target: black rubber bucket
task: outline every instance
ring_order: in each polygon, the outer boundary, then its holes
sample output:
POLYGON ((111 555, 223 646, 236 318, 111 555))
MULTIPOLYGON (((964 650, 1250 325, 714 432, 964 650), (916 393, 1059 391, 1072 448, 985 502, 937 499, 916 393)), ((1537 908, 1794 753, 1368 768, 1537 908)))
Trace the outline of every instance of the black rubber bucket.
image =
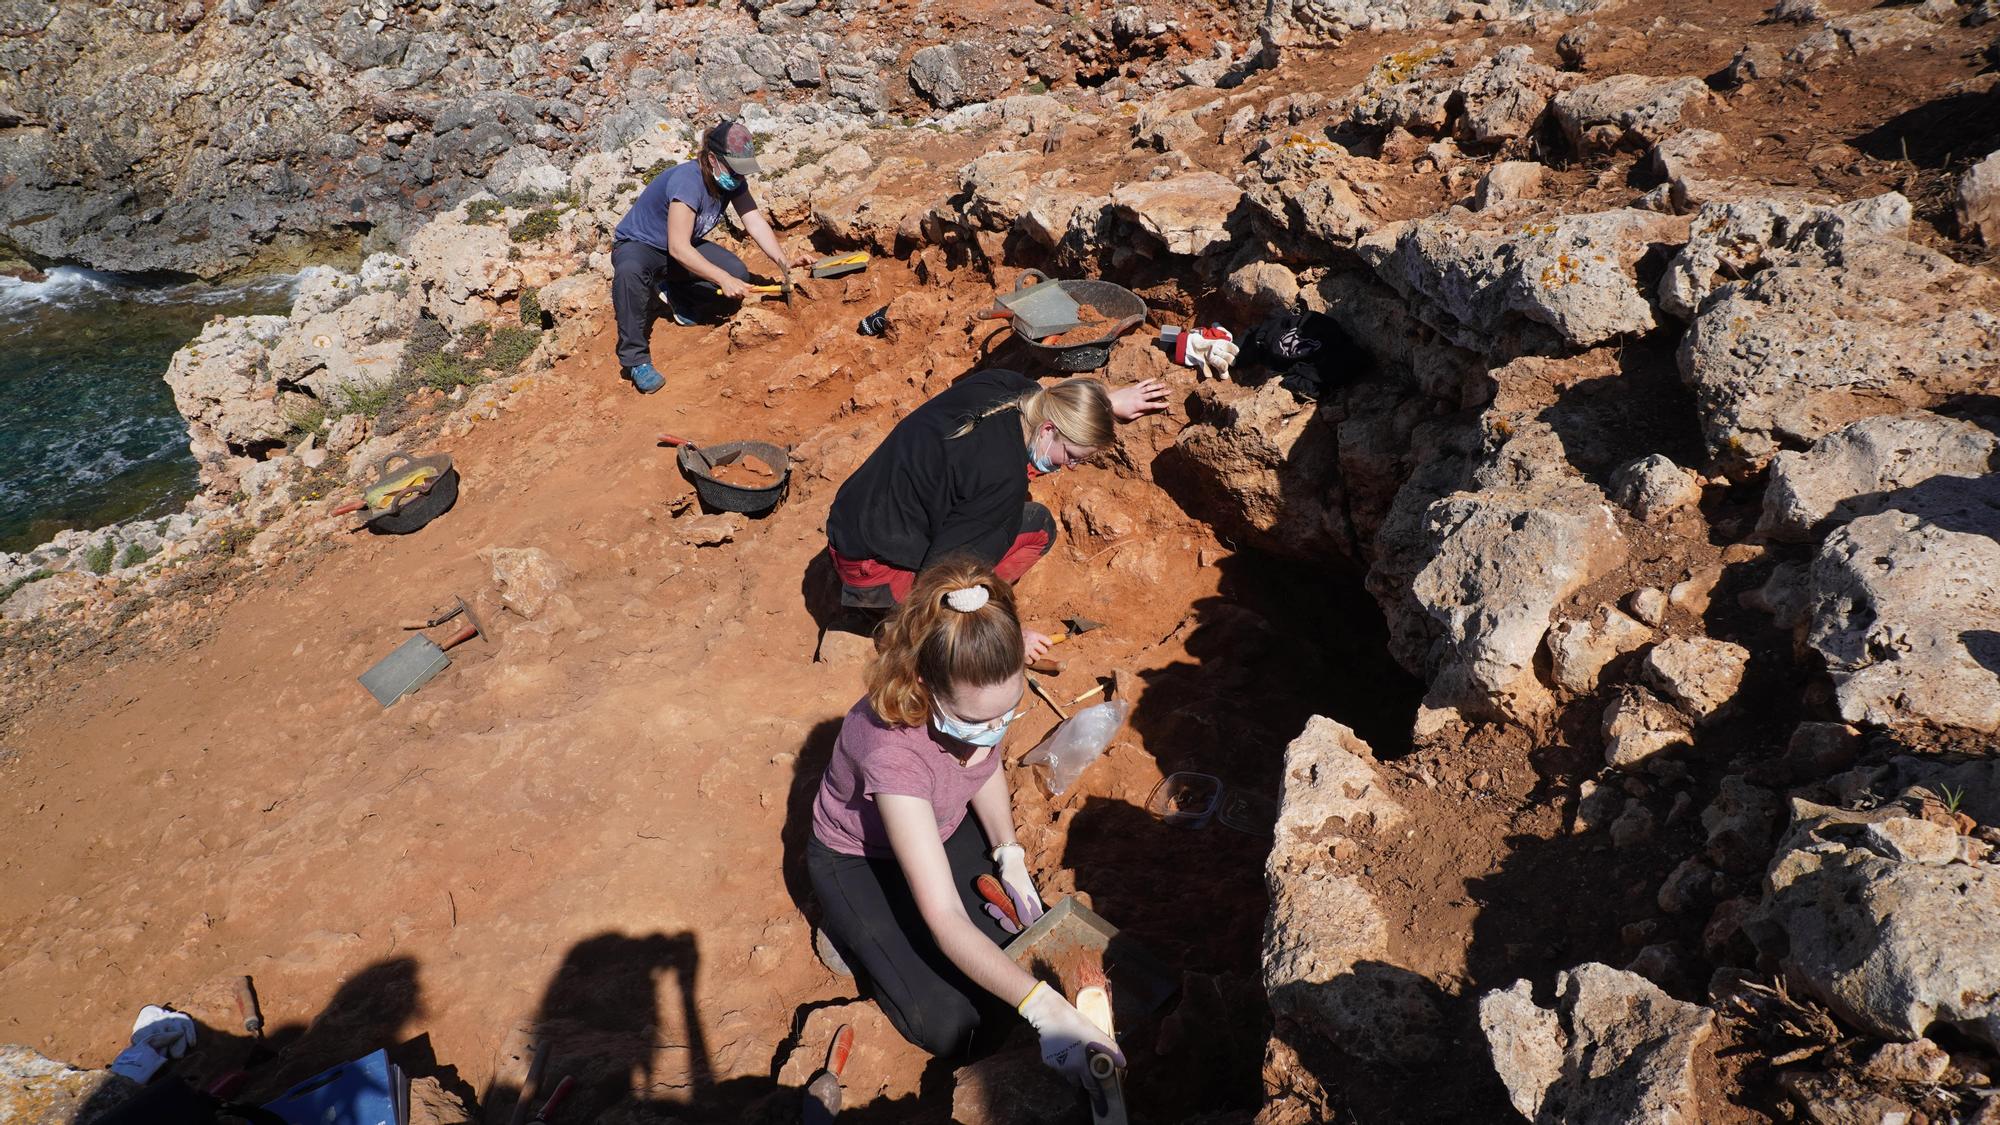
POLYGON ((701 502, 710 508, 753 515, 765 512, 777 506, 787 496, 790 470, 788 450, 758 441, 732 441, 698 448, 681 446, 677 461, 683 474, 694 486, 701 502), (708 474, 703 465, 728 465, 744 455, 753 455, 777 470, 777 483, 759 488, 742 487, 717 480, 708 474))

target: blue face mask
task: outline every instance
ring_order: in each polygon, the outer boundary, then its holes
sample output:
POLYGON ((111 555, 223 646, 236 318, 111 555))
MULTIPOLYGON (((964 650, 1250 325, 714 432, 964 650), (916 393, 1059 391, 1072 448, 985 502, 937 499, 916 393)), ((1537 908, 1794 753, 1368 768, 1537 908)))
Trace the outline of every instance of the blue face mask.
POLYGON ((934 706, 931 720, 939 732, 949 737, 973 746, 990 747, 997 745, 1004 737, 1009 726, 1019 717, 1018 713, 1009 713, 992 724, 972 725, 946 715, 934 706))
POLYGON ((715 173, 716 182, 719 188, 728 193, 733 193, 741 189, 744 185, 743 178, 725 169, 718 169, 715 173))
POLYGON ((1050 474, 1059 470, 1062 466, 1053 464, 1043 453, 1030 449, 1030 462, 1039 474, 1050 474))

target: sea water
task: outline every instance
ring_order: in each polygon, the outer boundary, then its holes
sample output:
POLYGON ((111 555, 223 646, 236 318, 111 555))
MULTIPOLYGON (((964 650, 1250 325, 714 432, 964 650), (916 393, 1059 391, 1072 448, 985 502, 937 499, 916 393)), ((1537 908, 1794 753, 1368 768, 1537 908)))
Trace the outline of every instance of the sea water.
POLYGON ((0 277, 0 551, 24 551, 69 528, 91 529, 126 519, 152 517, 173 511, 194 494, 197 470, 188 448, 188 430, 162 377, 172 356, 213 317, 286 312, 296 284, 292 276, 273 276, 231 286, 156 281, 59 266, 39 282, 0 277))

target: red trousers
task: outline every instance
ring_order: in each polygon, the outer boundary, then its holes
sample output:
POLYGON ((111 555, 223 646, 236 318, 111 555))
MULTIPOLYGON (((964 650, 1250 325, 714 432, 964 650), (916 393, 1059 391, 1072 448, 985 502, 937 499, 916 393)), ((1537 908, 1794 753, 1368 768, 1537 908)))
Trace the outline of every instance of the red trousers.
MULTIPOLYGON (((835 570, 843 585, 857 591, 879 592, 875 588, 886 587, 894 603, 899 603, 907 596, 917 573, 873 559, 854 560, 844 557, 829 546, 828 552, 835 570)), ((1020 534, 994 567, 995 575, 1010 583, 1018 581, 1052 546, 1052 537, 1047 530, 1037 528, 1020 534)), ((848 598, 850 605, 858 599, 848 598)))

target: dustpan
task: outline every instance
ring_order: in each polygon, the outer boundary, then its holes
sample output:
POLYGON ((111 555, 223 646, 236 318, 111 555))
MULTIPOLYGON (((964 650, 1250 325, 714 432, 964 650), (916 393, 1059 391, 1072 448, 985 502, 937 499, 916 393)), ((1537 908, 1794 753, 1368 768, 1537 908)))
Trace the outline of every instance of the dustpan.
POLYGON ((1014 290, 997 298, 998 309, 995 314, 1012 320, 1016 333, 1036 341, 1075 328, 1081 323, 1079 305, 1059 281, 1050 280, 1038 270, 1029 269, 1019 277, 1014 290))

